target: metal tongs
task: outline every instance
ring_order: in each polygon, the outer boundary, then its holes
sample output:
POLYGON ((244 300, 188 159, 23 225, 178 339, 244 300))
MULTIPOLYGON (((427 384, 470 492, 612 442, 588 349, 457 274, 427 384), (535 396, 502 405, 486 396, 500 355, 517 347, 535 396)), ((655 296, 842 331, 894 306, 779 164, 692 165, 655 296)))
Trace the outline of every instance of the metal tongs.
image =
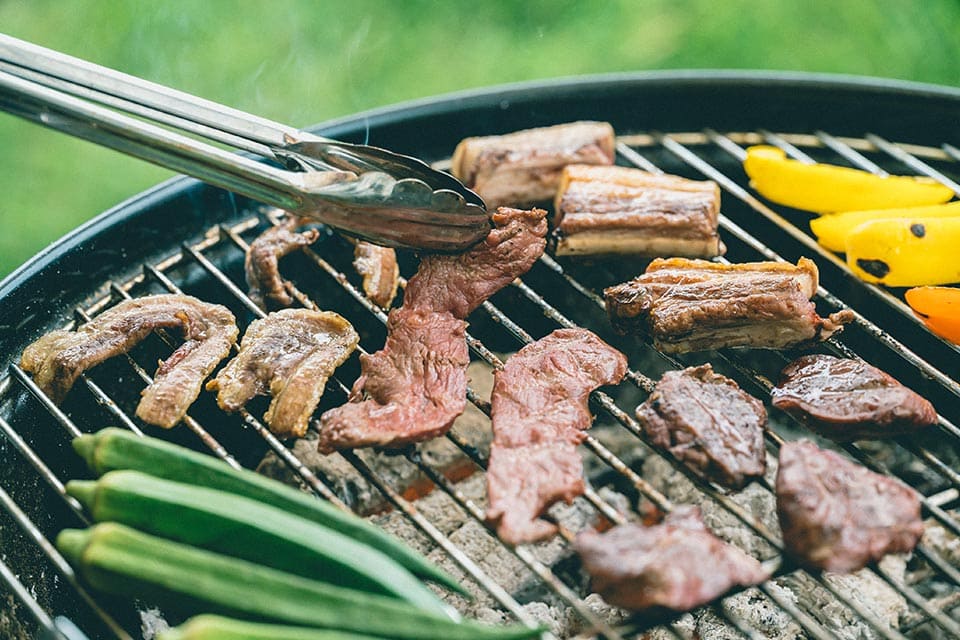
POLYGON ((482 199, 450 175, 433 169, 422 161, 371 146, 350 144, 324 138, 0 34, 0 108, 44 125, 151 162, 279 208, 329 225, 346 233, 381 245, 438 251, 462 251, 486 236, 491 225, 482 199), (279 162, 281 167, 227 151, 196 138, 204 138, 279 162))

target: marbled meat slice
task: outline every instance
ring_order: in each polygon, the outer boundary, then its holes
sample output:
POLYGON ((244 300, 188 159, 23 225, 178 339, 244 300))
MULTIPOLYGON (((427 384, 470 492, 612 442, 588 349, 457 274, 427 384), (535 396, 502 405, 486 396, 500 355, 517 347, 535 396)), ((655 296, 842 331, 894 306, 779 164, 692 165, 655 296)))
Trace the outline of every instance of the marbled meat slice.
POLYGON ((249 245, 245 259, 245 274, 250 297, 260 308, 277 308, 290 306, 293 302, 279 271, 279 261, 282 257, 311 244, 320 236, 316 229, 309 229, 302 232, 296 231, 301 221, 294 217, 289 217, 280 224, 269 228, 261 234, 249 245))
POLYGON ((838 358, 826 355, 806 355, 792 362, 782 371, 780 384, 771 391, 773 404, 802 418, 811 429, 827 437, 839 441, 873 438, 883 438, 906 434, 937 423, 937 414, 931 403, 884 372, 860 360, 838 358))
POLYGON ((237 340, 238 331, 233 314, 225 307, 204 302, 190 296, 168 294, 143 297, 124 301, 98 315, 75 331, 56 331, 46 334, 26 348, 21 358, 21 366, 33 374, 37 385, 56 402, 62 401, 80 374, 111 357, 127 352, 157 329, 180 328, 185 341, 157 369, 152 383, 145 388, 136 411, 138 417, 149 424, 169 428, 178 423, 199 394, 203 381, 229 352, 237 340))
POLYGON ((386 309, 390 307, 396 295, 399 281, 399 270, 395 250, 363 241, 358 241, 355 246, 353 266, 361 276, 363 289, 366 295, 376 304, 382 308, 386 309))
POLYGON ((577 449, 592 421, 588 405, 589 394, 599 386, 619 383, 626 371, 626 358, 589 331, 582 329, 560 329, 524 347, 508 360, 503 370, 495 372, 491 412, 494 435, 487 474, 489 505, 486 518, 496 526, 499 537, 510 544, 531 542, 551 535, 557 527, 538 518, 549 506, 560 500, 571 501, 584 491, 582 462, 577 449))
POLYGON ((540 209, 524 210, 500 207, 492 215, 494 228, 483 242, 465 253, 454 255, 428 255, 423 258, 415 275, 410 278, 404 293, 404 307, 452 313, 455 317, 463 319, 495 293, 529 270, 544 251, 547 231, 546 212, 540 209))
POLYGON ((854 318, 850 310, 842 310, 824 318, 819 317, 810 299, 817 290, 818 270, 812 261, 802 257, 796 266, 786 263, 769 262, 726 264, 681 258, 654 259, 644 273, 630 281, 605 289, 606 308, 614 328, 623 333, 636 332, 650 336, 656 348, 668 353, 683 353, 700 350, 742 346, 784 349, 825 340, 854 318))
POLYGON ((858 570, 889 553, 909 552, 915 547, 923 532, 919 500, 916 492, 896 479, 875 473, 834 452, 820 449, 809 440, 783 444, 781 448, 776 486, 778 514, 786 548, 805 566, 836 572, 850 572, 858 570))
POLYGON ((359 337, 349 322, 336 313, 315 311, 307 309, 288 309, 275 312, 251 323, 242 338, 239 353, 207 385, 208 390, 218 392, 217 400, 220 407, 229 412, 237 411, 256 395, 272 395, 272 400, 264 418, 272 432, 282 437, 303 437, 307 431, 309 419, 320 400, 328 379, 339 365, 347 359, 358 343, 359 337))
POLYGON ((706 477, 733 489, 742 488, 751 478, 762 477, 766 469, 766 461, 763 431, 767 416, 763 403, 743 391, 733 380, 713 372, 710 363, 700 366, 665 373, 648 399, 636 409, 636 414, 645 431, 655 445, 668 449, 677 458, 706 477))
POLYGON ((636 611, 657 608, 686 611, 711 601, 735 586, 751 586, 765 581, 770 575, 757 560, 713 535, 705 526, 698 507, 679 506, 659 524, 648 527, 633 523, 620 525, 603 534, 589 532, 578 535, 574 545, 592 582, 592 587, 610 604, 636 611))
POLYGON ((604 122, 581 121, 547 127, 523 130, 503 135, 467 138, 459 143, 453 154, 451 173, 480 195, 489 206, 532 204, 552 200, 556 192, 563 167, 570 164, 612 165, 615 157, 615 135, 611 125, 604 122))
POLYGON ((465 407, 469 354, 465 338, 466 323, 450 314, 401 308, 390 311, 388 318, 388 335, 384 348, 373 354, 360 356, 362 375, 354 384, 351 402, 323 413, 318 447, 321 452, 329 453, 338 449, 378 445, 394 447, 435 437, 446 432, 465 407))
POLYGON ((465 338, 467 315, 487 298, 528 270, 544 251, 546 230, 545 211, 500 208, 491 216, 495 226, 486 240, 464 254, 426 256, 405 290, 403 305, 388 315, 388 336, 384 349, 369 356, 361 356, 361 377, 354 383, 351 402, 323 414, 319 448, 325 452, 346 448, 374 445, 393 447, 442 435, 464 409, 466 401, 466 369, 469 359, 465 338))
POLYGON ((720 205, 720 192, 716 182, 688 180, 677 176, 650 173, 634 168, 613 166, 570 165, 564 168, 554 203, 556 212, 554 221, 557 255, 609 255, 624 254, 648 256, 679 256, 709 258, 721 255, 725 250, 717 231, 720 205))

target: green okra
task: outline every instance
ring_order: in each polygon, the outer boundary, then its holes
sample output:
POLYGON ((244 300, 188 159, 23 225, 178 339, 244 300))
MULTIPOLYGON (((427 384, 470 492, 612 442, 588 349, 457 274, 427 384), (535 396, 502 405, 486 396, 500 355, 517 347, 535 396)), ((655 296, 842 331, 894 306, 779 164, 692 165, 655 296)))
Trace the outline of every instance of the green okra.
POLYGON ((110 471, 96 481, 69 481, 66 486, 67 493, 78 499, 98 522, 117 522, 145 532, 321 581, 403 600, 421 609, 460 619, 454 610, 445 604, 416 577, 385 554, 327 527, 266 504, 227 492, 158 478, 136 471, 110 471))
POLYGON ((116 523, 102 523, 85 530, 65 529, 57 536, 56 545, 82 578, 94 588, 113 594, 139 598, 188 614, 213 613, 285 624, 332 629, 384 637, 417 640, 510 640, 534 637, 543 632, 542 628, 488 626, 472 622, 455 622, 440 615, 418 610, 402 602, 374 594, 338 587, 246 561, 149 535, 116 523))
POLYGON ((334 505, 249 470, 238 470, 215 458, 156 438, 138 436, 132 432, 117 428, 105 428, 96 433, 79 436, 72 441, 75 451, 84 458, 93 472, 98 475, 114 470, 132 469, 154 476, 225 491, 265 503, 318 523, 380 550, 416 575, 435 582, 469 598, 469 593, 458 581, 395 538, 355 515, 344 511, 334 505))

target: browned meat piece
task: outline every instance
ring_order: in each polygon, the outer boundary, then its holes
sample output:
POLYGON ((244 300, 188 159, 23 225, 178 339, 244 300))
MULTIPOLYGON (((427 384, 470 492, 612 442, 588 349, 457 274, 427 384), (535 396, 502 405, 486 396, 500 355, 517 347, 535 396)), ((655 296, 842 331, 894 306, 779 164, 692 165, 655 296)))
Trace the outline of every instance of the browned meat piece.
POLYGON ((543 252, 546 244, 545 238, 547 231, 546 212, 540 209, 524 210, 501 207, 491 215, 495 226, 484 242, 465 253, 457 255, 429 255, 424 257, 417 272, 408 282, 404 295, 404 307, 452 313, 455 317, 463 319, 492 295, 529 270, 543 252))
POLYGON ((218 391, 217 403, 224 411, 235 412, 255 396, 269 394, 273 398, 264 418, 272 432, 282 437, 302 437, 307 433, 308 422, 324 391, 327 380, 336 368, 346 360, 356 347, 359 337, 349 322, 336 313, 299 309, 289 309, 275 312, 250 324, 242 339, 239 353, 206 385, 209 391, 218 391))
POLYGON ((312 244, 319 236, 319 231, 312 229, 297 233, 296 229, 300 223, 299 219, 291 217, 279 225, 267 229, 250 244, 245 257, 245 271, 250 297, 261 308, 289 307, 293 302, 279 271, 279 259, 301 248, 312 244))
POLYGON ((100 314, 74 332, 56 331, 46 334, 26 348, 21 359, 21 367, 32 373, 38 386, 56 402, 60 402, 83 372, 114 356, 127 352, 157 329, 181 328, 185 341, 157 370, 152 383, 145 388, 136 411, 138 417, 149 424, 169 428, 178 423, 199 394, 203 381, 229 352, 237 338, 238 331, 233 314, 226 307, 207 303, 186 295, 155 295, 124 301, 100 314))
POLYGON ((524 347, 508 360, 503 370, 495 372, 491 416, 494 434, 488 469, 489 521, 496 525, 499 537, 510 544, 530 542, 552 535, 556 529, 554 525, 538 518, 549 506, 560 500, 570 502, 584 491, 582 463, 577 449, 592 421, 588 405, 589 394, 599 386, 619 383, 626 371, 626 358, 589 331, 582 329, 561 329, 524 347))
POLYGON ((896 479, 875 473, 834 452, 820 449, 809 440, 785 444, 781 447, 776 485, 778 515, 786 547, 803 565, 835 572, 853 572, 889 553, 909 552, 915 547, 923 532, 919 500, 916 492, 896 479))
POLYGON ((323 452, 346 448, 374 445, 390 447, 433 438, 446 432, 456 417, 463 412, 466 401, 466 369, 469 359, 465 338, 466 324, 463 319, 487 298, 530 268, 543 252, 546 232, 545 212, 501 208, 491 217, 495 226, 485 241, 461 255, 425 256, 416 275, 408 282, 402 307, 391 312, 388 318, 388 336, 384 349, 369 356, 360 356, 362 375, 354 384, 351 402, 322 414, 319 447, 323 452))
POLYGON ((363 279, 363 288, 366 295, 376 304, 382 308, 386 309, 390 307, 397 291, 399 280, 399 269, 394 249, 380 246, 359 240, 355 245, 354 258, 354 267, 363 279))
POLYGON ((613 129, 609 123, 582 121, 548 127, 524 130, 504 135, 467 138, 460 142, 453 155, 451 173, 483 198, 488 206, 532 204, 552 200, 556 193, 563 167, 572 164, 612 165, 615 157, 615 137, 613 129))
POLYGON ((766 461, 763 434, 767 416, 763 403, 744 392, 733 380, 713 372, 710 363, 700 366, 665 373, 648 399, 636 409, 636 415, 653 444, 667 449, 680 460, 708 478, 733 489, 740 489, 752 478, 762 476, 766 469, 766 461))
POLYGON ((937 423, 936 410, 927 400, 904 386, 886 373, 860 360, 835 358, 827 355, 808 355, 795 360, 782 371, 780 384, 772 390, 773 404, 802 418, 814 431, 837 441, 890 437, 906 434, 937 423))
POLYGON ((765 581, 769 576, 757 560, 713 535, 705 526, 698 507, 680 506, 668 515, 661 524, 649 527, 638 524, 621 525, 603 534, 589 532, 577 536, 575 548, 592 580, 592 587, 610 604, 636 611, 657 607, 680 611, 686 611, 717 598, 734 586, 751 586, 765 581))
POLYGON ((469 354, 465 339, 466 323, 448 314, 402 308, 391 311, 388 318, 388 335, 384 348, 373 354, 360 356, 362 375, 354 384, 351 402, 322 414, 319 444, 320 451, 326 454, 338 449, 378 445, 383 446, 397 446, 442 435, 465 409, 469 354))
POLYGON ((638 169, 614 166, 571 165, 564 168, 555 201, 555 231, 557 255, 600 255, 627 254, 649 256, 680 256, 710 258, 725 252, 717 230, 720 201, 720 189, 713 181, 694 181, 675 176, 652 174, 638 169))
POLYGON ((802 257, 796 266, 787 263, 765 262, 737 264, 721 264, 700 260, 673 258, 653 260, 643 274, 628 282, 604 290, 607 311, 614 328, 623 333, 636 332, 651 336, 655 347, 667 353, 682 353, 699 350, 743 346, 784 349, 827 339, 854 318, 851 311, 843 310, 824 318, 819 317, 810 299, 817 290, 818 272, 814 262, 802 257))

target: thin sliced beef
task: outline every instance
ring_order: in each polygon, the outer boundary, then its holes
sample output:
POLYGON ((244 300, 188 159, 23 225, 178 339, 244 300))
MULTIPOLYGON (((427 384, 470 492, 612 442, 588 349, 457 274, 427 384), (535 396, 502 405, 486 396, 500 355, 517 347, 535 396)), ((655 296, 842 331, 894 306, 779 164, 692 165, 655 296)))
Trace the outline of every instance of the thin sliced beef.
POLYGON ((553 534, 555 526, 537 517, 558 500, 571 501, 584 491, 582 462, 577 449, 592 421, 588 405, 589 394, 599 386, 618 383, 624 376, 627 364, 624 356, 585 329, 560 329, 520 350, 508 360, 503 370, 495 373, 491 412, 494 435, 488 469, 489 506, 486 518, 495 525, 500 538, 511 544, 535 541, 553 534))
POLYGON ((363 289, 366 295, 376 304, 382 308, 386 309, 390 307, 396 295, 399 282, 399 270, 395 250, 363 241, 358 241, 355 246, 353 266, 361 276, 363 289))
POLYGON ((655 174, 632 168, 613 166, 570 165, 564 168, 555 201, 555 232, 557 255, 608 255, 625 254, 647 256, 680 256, 710 258, 722 254, 725 250, 717 231, 720 202, 720 189, 713 181, 693 181, 676 176, 655 174))
POLYGON ((592 580, 592 586, 608 603, 635 611, 657 608, 686 611, 717 598, 735 586, 750 586, 764 581, 770 576, 756 560, 739 549, 720 540, 705 527, 699 508, 681 505, 668 515, 661 524, 648 527, 638 524, 620 525, 603 534, 590 532, 579 535, 574 546, 592 580))
POLYGON ((225 307, 203 302, 190 296, 169 294, 143 297, 124 301, 98 315, 75 331, 56 331, 46 334, 26 348, 21 358, 21 367, 32 373, 38 386, 56 402, 62 401, 78 377, 85 371, 112 357, 129 351, 156 329, 181 329, 185 340, 156 371, 153 382, 145 388, 135 414, 147 423, 166 428, 172 427, 180 421, 199 394, 203 381, 229 352, 237 338, 238 331, 233 314, 225 307))
POLYGON ((656 348, 669 353, 676 353, 741 346, 786 349, 827 339, 853 318, 852 311, 843 310, 824 318, 819 317, 810 299, 818 288, 818 270, 812 261, 802 257, 796 265, 773 262, 725 264, 679 258, 653 260, 644 273, 628 282, 604 290, 607 311, 614 328, 623 333, 634 332, 650 336, 656 348))
POLYGON ((262 308, 277 308, 291 306, 293 300, 279 271, 279 262, 280 258, 311 244, 319 237, 319 232, 313 228, 299 233, 296 229, 300 223, 300 218, 289 217, 279 225, 271 227, 258 236, 248 247, 245 260, 245 273, 251 299, 262 308))
POLYGON ((851 572, 863 568, 867 563, 881 559, 885 554, 908 552, 914 548, 923 533, 919 499, 916 492, 896 479, 875 473, 834 452, 820 449, 809 440, 785 444, 781 447, 776 487, 778 514, 786 548, 805 566, 837 572, 851 572))
POLYGON ((544 251, 546 230, 545 211, 501 208, 491 217, 495 226, 485 241, 461 255, 425 256, 416 275, 408 282, 402 306, 388 315, 388 336, 384 349, 369 356, 360 356, 362 376, 354 383, 351 402, 322 414, 319 447, 322 452, 372 445, 391 447, 432 438, 444 434, 466 405, 466 369, 469 359, 465 338, 466 326, 464 318, 488 297, 529 269, 544 251))
POLYGON ((615 157, 615 135, 611 125, 603 122, 583 121, 519 131, 503 135, 467 138, 459 143, 453 154, 451 172, 467 186, 477 192, 489 206, 533 204, 552 200, 556 192, 563 167, 572 164, 612 165, 615 157))
POLYGON ((495 293, 529 270, 542 254, 546 244, 545 238, 547 231, 546 212, 540 209, 524 210, 501 207, 491 215, 495 227, 483 242, 465 253, 456 255, 428 255, 423 258, 416 274, 410 278, 404 293, 404 307, 450 313, 462 320, 495 293))
POLYGON ((636 415, 653 443, 668 450, 681 461, 708 478, 733 489, 740 489, 752 478, 761 477, 767 469, 763 433, 767 415, 762 402, 744 392, 733 380, 713 372, 711 365, 705 365, 665 373, 648 399, 637 408, 636 415))
POLYGON ((343 363, 355 349, 359 339, 351 324, 337 313, 298 309, 276 311, 250 324, 242 339, 239 353, 207 385, 208 390, 218 392, 217 400, 220 407, 229 412, 236 411, 256 395, 272 395, 272 400, 264 418, 272 432, 282 437, 303 437, 307 431, 309 418, 319 402, 328 379, 339 365, 343 363))
POLYGON ((937 423, 937 414, 930 402, 901 384, 888 374, 860 360, 838 358, 826 355, 806 355, 792 362, 781 373, 780 384, 772 390, 773 405, 799 416, 816 432, 838 441, 891 437, 910 433, 937 423))
POLYGON ((466 323, 450 314, 402 308, 391 311, 388 317, 388 337, 383 349, 373 354, 360 356, 362 375, 354 384, 351 402, 323 414, 318 449, 326 454, 338 449, 378 445, 394 447, 442 435, 465 409, 469 353, 465 339, 466 323))

